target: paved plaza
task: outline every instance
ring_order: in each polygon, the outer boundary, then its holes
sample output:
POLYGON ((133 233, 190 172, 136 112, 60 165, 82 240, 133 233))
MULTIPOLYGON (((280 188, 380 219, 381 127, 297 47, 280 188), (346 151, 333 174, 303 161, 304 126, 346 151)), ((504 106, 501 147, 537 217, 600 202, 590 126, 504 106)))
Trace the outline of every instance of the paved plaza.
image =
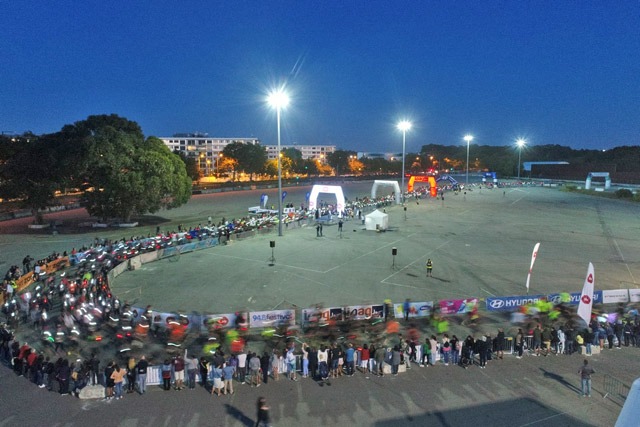
MULTIPOLYGON (((181 256, 178 261, 162 260, 119 276, 112 288, 123 299, 145 305, 150 303, 156 310, 213 313, 295 307, 352 305, 410 298, 415 301, 525 294, 525 282, 534 243, 542 242, 531 281, 531 293, 580 292, 589 261, 595 265, 596 289, 636 288, 640 280, 640 229, 638 204, 565 193, 555 188, 526 187, 489 190, 476 188, 464 194, 445 193, 445 200, 408 200, 406 213, 400 206, 388 207, 390 230, 379 233, 365 230, 357 219, 346 222, 341 237, 336 226, 324 226, 324 237, 317 237, 314 225, 285 229, 282 238, 274 232, 181 256), (428 257, 434 261, 433 278, 426 278, 425 262, 428 257), (275 265, 270 265, 270 240, 276 240, 275 265), (399 254, 393 259, 391 248, 396 247, 399 254)), ((41 390, 4 368, 0 369, 0 408, 4 416, 0 426, 26 425, 83 426, 143 426, 174 425, 251 426, 255 419, 255 401, 260 394, 268 397, 275 426, 327 425, 384 426, 409 425, 454 426, 471 423, 481 426, 612 426, 621 408, 620 403, 604 397, 603 378, 608 373, 629 385, 638 375, 638 349, 624 348, 595 355, 589 360, 596 370, 592 399, 578 397, 580 356, 507 358, 490 362, 486 370, 439 366, 414 369, 397 377, 366 377, 362 374, 321 384, 309 380, 272 382, 257 389, 237 384, 235 396, 211 398, 202 389, 166 392, 153 388, 146 396, 128 395, 121 402, 81 401, 41 390)), ((208 215, 217 220, 242 216, 248 207, 257 205, 263 192, 276 201, 276 189, 194 196, 186 207, 156 214, 162 230, 206 223, 208 215)), ((0 257, 2 269, 19 262, 27 252, 35 258, 88 243, 95 237, 129 237, 133 230, 50 235, 15 234, 23 225, 18 221, 0 225, 0 257)), ((372 183, 350 183, 343 185, 347 199, 369 194, 372 183)), ((309 187, 288 187, 286 203, 301 204, 309 187)), ((492 334, 507 320, 495 315, 481 326, 492 334)), ((133 234, 146 234, 155 230, 156 223, 137 228, 133 234)), ((464 338, 468 330, 452 324, 452 332, 464 338)))

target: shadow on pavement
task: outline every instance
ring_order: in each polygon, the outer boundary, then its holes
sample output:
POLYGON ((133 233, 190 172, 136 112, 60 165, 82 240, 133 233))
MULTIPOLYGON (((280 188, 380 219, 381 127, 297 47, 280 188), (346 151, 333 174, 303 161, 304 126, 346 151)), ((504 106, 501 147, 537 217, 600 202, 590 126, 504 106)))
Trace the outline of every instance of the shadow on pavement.
POLYGON ((465 407, 444 411, 429 412, 415 416, 408 415, 404 417, 378 421, 371 425, 378 427, 390 427, 411 425, 436 427, 440 426, 452 427, 466 425, 501 427, 527 426, 531 425, 558 426, 587 427, 593 425, 569 415, 548 407, 532 399, 521 398, 481 405, 465 407))
POLYGON ((549 378, 555 380, 569 389, 576 392, 580 394, 581 390, 577 388, 577 387, 565 380, 563 376, 548 371, 543 368, 539 368, 544 374, 544 378, 549 378))
POLYGON ((240 410, 233 406, 229 404, 224 405, 228 415, 239 421, 241 423, 246 426, 254 426, 255 422, 240 410))

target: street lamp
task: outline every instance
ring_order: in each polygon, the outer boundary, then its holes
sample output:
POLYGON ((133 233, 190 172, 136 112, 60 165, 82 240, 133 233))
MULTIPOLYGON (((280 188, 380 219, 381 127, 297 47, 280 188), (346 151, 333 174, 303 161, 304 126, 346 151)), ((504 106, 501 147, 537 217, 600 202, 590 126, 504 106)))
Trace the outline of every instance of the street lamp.
POLYGON ((280 154, 281 150, 281 139, 280 122, 281 110, 287 106, 289 102, 289 98, 282 88, 272 91, 268 96, 267 100, 271 107, 276 109, 277 123, 277 150, 278 154, 277 158, 278 180, 278 235, 282 237, 282 175, 280 154))
POLYGON ((402 150, 403 148, 402 155, 402 162, 401 195, 401 200, 405 201, 403 195, 404 193, 404 189, 405 167, 405 152, 406 136, 406 132, 411 129, 412 123, 406 120, 401 120, 397 125, 397 129, 402 131, 403 139, 402 150))
POLYGON ((212 160, 208 159, 206 161, 207 168, 206 166, 206 174, 208 177, 211 173, 211 161, 212 160))
POLYGON ((465 185, 468 186, 469 166, 469 145, 471 141, 472 141, 474 137, 472 135, 466 134, 463 139, 467 142, 467 151, 466 170, 466 176, 465 185))
POLYGON ((518 147, 518 170, 517 174, 518 182, 520 179, 521 157, 521 155, 522 147, 526 145, 526 140, 522 139, 517 139, 516 144, 518 147))
POLYGON ((199 156, 198 165, 198 169, 201 175, 202 173, 202 168, 203 170, 202 164, 203 158, 204 160, 205 154, 204 153, 200 153, 199 156))
POLYGON ((216 174, 218 178, 219 176, 219 158, 221 158, 223 157, 223 153, 219 153, 216 157, 216 174))

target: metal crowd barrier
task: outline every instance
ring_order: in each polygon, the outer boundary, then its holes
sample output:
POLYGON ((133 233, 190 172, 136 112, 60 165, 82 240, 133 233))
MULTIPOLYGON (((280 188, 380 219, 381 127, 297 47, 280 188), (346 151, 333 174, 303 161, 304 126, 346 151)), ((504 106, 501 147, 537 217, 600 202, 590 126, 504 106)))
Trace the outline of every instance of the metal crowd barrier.
POLYGON ((630 387, 625 384, 620 380, 610 375, 606 374, 604 375, 603 384, 604 398, 608 397, 621 403, 624 403, 630 391, 630 387))

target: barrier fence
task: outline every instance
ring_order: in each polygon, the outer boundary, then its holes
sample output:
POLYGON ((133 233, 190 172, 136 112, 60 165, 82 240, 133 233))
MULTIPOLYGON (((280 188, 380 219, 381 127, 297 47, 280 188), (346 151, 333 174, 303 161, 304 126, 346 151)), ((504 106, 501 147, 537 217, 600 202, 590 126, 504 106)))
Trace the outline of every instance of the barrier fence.
POLYGON ((610 398, 620 403, 624 403, 630 391, 630 387, 625 384, 620 380, 610 375, 606 374, 605 373, 603 381, 603 388, 604 394, 603 398, 610 398))

